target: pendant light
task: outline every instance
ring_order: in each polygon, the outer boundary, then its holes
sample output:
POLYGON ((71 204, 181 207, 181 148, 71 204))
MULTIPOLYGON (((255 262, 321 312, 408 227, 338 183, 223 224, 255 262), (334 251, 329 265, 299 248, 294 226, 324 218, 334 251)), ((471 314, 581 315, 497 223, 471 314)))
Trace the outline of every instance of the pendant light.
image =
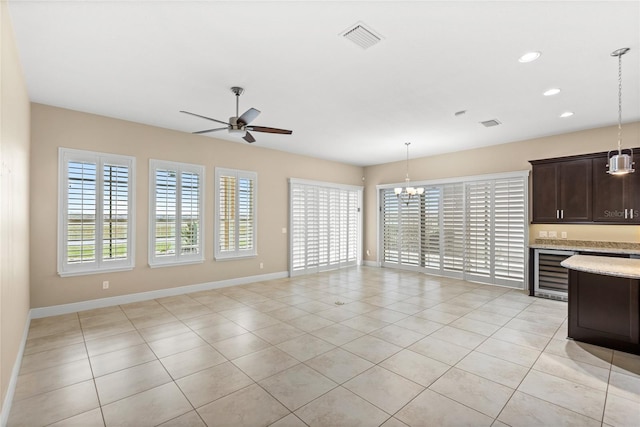
POLYGON ((629 48, 620 48, 611 53, 611 56, 618 57, 618 144, 617 151, 612 150, 608 154, 608 168, 607 173, 614 175, 623 175, 634 172, 633 151, 632 149, 621 149, 622 139, 621 135, 622 133, 622 73, 621 60, 622 56, 629 51, 629 48), (611 156, 612 151, 618 154, 611 156))
POLYGON ((409 148, 410 142, 405 142, 407 155, 406 160, 406 175, 405 179, 406 187, 398 187, 394 188, 394 191, 399 200, 403 202, 408 205, 412 197, 422 195, 424 192, 424 188, 420 187, 416 188, 409 185, 410 181, 409 174, 409 148))

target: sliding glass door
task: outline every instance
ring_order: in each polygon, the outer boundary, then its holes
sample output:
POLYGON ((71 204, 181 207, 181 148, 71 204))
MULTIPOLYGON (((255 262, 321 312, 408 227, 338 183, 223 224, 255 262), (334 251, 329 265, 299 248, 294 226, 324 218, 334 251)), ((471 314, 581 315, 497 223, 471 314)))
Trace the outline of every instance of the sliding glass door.
POLYGON ((407 199, 396 196, 391 186, 380 188, 380 253, 383 266, 415 270, 440 275, 519 288, 523 288, 525 283, 527 216, 527 176, 524 172, 455 182, 424 183, 424 194, 407 199))

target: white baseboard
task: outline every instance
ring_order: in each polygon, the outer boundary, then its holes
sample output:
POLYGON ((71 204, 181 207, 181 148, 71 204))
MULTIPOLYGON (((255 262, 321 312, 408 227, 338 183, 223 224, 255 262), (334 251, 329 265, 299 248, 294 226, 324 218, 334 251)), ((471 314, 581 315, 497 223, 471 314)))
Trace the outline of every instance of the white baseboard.
POLYGON ((111 297, 66 304, 31 309, 31 319, 46 317, 111 306, 153 299, 179 295, 195 292, 239 285, 262 281, 286 278, 290 274, 286 271, 260 275, 243 277, 212 282, 177 287, 111 297))
POLYGON ((7 425, 8 419, 12 404, 23 357, 30 325, 31 317, 31 310, 27 317, 23 334, 18 353, 15 359, 5 398, 3 404, 0 416, 0 426, 4 427, 7 425))
POLYGON ((364 260, 363 263, 364 266, 373 267, 379 267, 382 265, 376 261, 372 261, 364 260))

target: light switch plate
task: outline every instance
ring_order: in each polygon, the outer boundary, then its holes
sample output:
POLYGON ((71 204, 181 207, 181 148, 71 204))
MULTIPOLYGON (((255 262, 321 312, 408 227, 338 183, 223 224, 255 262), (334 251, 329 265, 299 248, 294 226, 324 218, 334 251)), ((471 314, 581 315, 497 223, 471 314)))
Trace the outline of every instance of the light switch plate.
POLYGON ((555 231, 549 231, 548 235, 550 239, 551 238, 557 238, 557 232, 555 231))
POLYGON ((565 231, 561 232, 561 238, 566 239, 567 237, 567 232, 563 232, 565 231))
POLYGON ((539 231, 539 236, 540 238, 544 238, 548 237, 548 235, 547 231, 539 231))

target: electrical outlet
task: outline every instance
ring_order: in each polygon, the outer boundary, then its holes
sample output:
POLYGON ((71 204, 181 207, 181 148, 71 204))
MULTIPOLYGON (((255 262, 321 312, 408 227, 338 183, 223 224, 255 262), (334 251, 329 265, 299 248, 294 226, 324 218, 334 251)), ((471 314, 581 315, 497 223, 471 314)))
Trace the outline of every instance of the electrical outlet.
POLYGON ((547 231, 539 231, 539 236, 540 238, 544 238, 548 237, 548 235, 547 231))
POLYGON ((567 232, 563 231, 562 233, 561 231, 561 238, 566 239, 567 237, 567 232))
POLYGON ((103 281, 102 285, 102 289, 104 290, 109 289, 109 281, 103 281))
POLYGON ((550 239, 551 238, 557 238, 557 232, 555 231, 549 231, 548 235, 550 239))
POLYGON ((368 248, 366 251, 366 255, 368 256, 372 255, 370 253, 370 251, 368 248))
POLYGON ((263 262, 260 262, 259 267, 261 269, 265 268, 264 267, 264 266, 263 262))
POLYGON ((287 233, 287 229, 288 228, 284 227, 282 229, 282 234, 286 234, 287 233))

